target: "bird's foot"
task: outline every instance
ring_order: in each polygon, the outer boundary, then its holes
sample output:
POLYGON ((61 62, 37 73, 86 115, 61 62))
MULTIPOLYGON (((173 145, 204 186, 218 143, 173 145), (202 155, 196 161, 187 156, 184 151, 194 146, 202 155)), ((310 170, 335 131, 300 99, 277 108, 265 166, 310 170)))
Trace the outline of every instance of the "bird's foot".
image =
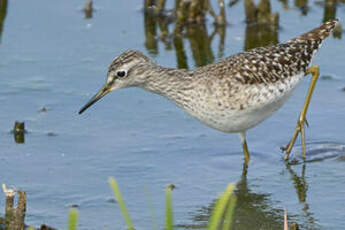
POLYGON ((286 152, 285 155, 284 159, 287 160, 288 160, 289 156, 297 138, 300 133, 301 135, 302 148, 302 152, 304 159, 306 156, 305 137, 305 126, 309 127, 308 126, 308 123, 306 119, 306 118, 301 115, 298 120, 296 126, 294 133, 292 138, 286 147, 282 147, 281 149, 286 152))
POLYGON ((310 101, 317 81, 319 76, 319 67, 317 66, 312 66, 311 68, 307 69, 306 74, 310 74, 312 75, 312 79, 309 87, 304 105, 301 113, 300 114, 292 139, 286 147, 282 147, 281 149, 286 152, 284 159, 287 160, 294 144, 297 138, 299 133, 301 134, 302 144, 302 151, 304 159, 306 157, 305 138, 305 126, 309 127, 309 125, 306 119, 306 116, 310 101))

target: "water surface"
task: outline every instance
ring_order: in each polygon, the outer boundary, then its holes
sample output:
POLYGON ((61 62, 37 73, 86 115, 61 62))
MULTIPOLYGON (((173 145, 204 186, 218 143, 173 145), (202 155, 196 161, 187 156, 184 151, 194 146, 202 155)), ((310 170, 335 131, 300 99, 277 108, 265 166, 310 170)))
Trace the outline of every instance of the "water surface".
MULTIPOLYGON (((252 156, 248 173, 242 171, 243 155, 239 139, 236 135, 220 133, 207 127, 195 120, 165 99, 138 89, 129 89, 113 92, 80 116, 76 113, 104 82, 108 65, 114 57, 127 49, 137 49, 150 56, 156 62, 164 66, 190 68, 206 64, 257 45, 244 21, 243 1, 226 9, 229 25, 217 32, 210 17, 203 28, 192 29, 181 40, 159 39, 160 28, 147 21, 142 11, 142 1, 119 1, 101 0, 94 3, 95 11, 92 18, 86 20, 83 10, 84 1, 1 1, 0 13, 0 182, 27 191, 28 203, 26 223, 37 226, 44 223, 60 229, 65 228, 69 205, 78 205, 80 213, 80 229, 125 229, 124 222, 107 183, 108 177, 114 176, 118 181, 134 223, 137 229, 152 229, 151 205, 159 226, 163 226, 164 214, 164 187, 169 184, 177 185, 173 195, 174 217, 177 229, 205 228, 211 208, 216 198, 228 183, 238 183, 236 193, 238 197, 235 218, 236 229, 282 229, 283 209, 287 210, 292 221, 298 222, 303 229, 341 229, 345 223, 344 205, 345 201, 345 118, 345 93, 342 89, 345 85, 343 62, 345 58, 345 40, 329 36, 313 61, 319 65, 323 76, 317 84, 308 115, 310 127, 306 129, 308 159, 303 163, 299 142, 293 153, 290 165, 284 163, 280 147, 287 143, 293 132, 297 118, 302 106, 310 78, 306 79, 283 108, 271 118, 248 132, 248 141, 252 156), (11 130, 16 120, 25 121, 27 131, 24 144, 16 144, 11 130)), ((310 0, 307 8, 297 7, 290 1, 287 6, 278 1, 273 1, 272 10, 280 13, 280 29, 269 42, 285 41, 320 24, 325 17, 325 7, 310 0)), ((342 19, 345 12, 345 4, 339 3, 335 13, 342 19)), ((0 207, 4 207, 4 196, 0 194, 0 207)), ((0 208, 0 215, 4 214, 4 208, 0 208)), ((173 26, 168 26, 170 33, 173 26)))

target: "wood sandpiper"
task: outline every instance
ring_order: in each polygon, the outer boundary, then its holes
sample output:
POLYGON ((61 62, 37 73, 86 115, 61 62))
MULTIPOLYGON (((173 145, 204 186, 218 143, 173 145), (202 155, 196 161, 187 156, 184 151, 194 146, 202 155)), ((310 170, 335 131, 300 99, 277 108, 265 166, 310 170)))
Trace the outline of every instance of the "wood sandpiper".
POLYGON ((110 64, 105 85, 79 112, 80 114, 108 93, 114 90, 130 87, 137 87, 163 96, 172 101, 192 116, 208 126, 227 133, 240 133, 246 165, 250 158, 246 140, 246 131, 269 117, 283 105, 306 75, 311 74, 312 78, 303 108, 298 118, 297 125, 291 140, 285 149, 285 159, 287 160, 298 135, 301 134, 303 155, 305 158, 305 133, 306 115, 309 104, 319 73, 318 65, 310 66, 311 60, 323 41, 331 33, 339 19, 335 19, 321 25, 317 28, 286 42, 273 46, 258 48, 230 56, 221 61, 191 70, 167 68, 157 65, 146 56, 138 51, 130 50, 123 53, 114 59, 110 64))

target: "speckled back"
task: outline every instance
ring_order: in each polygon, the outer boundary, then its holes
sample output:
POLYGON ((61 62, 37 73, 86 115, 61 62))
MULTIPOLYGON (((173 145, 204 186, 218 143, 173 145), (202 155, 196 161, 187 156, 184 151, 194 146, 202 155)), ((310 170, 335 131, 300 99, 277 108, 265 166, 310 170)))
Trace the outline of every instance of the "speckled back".
POLYGON ((338 22, 338 18, 325 23, 319 27, 284 43, 273 46, 257 48, 249 51, 233 55, 217 63, 200 68, 200 71, 211 71, 220 78, 226 77, 230 77, 239 82, 245 84, 270 83, 275 82, 282 78, 291 77, 301 72, 305 72, 311 61, 314 55, 319 48, 322 42, 330 33, 338 22))

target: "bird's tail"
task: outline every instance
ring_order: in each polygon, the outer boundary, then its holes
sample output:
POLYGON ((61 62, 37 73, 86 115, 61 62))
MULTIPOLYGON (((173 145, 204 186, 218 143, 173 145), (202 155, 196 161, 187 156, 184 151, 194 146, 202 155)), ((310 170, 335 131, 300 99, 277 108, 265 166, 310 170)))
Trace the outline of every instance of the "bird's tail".
POLYGON ((324 39, 328 37, 339 21, 339 19, 334 19, 324 23, 318 27, 293 39, 289 41, 292 41, 290 42, 299 41, 315 41, 315 42, 320 44, 324 39))

